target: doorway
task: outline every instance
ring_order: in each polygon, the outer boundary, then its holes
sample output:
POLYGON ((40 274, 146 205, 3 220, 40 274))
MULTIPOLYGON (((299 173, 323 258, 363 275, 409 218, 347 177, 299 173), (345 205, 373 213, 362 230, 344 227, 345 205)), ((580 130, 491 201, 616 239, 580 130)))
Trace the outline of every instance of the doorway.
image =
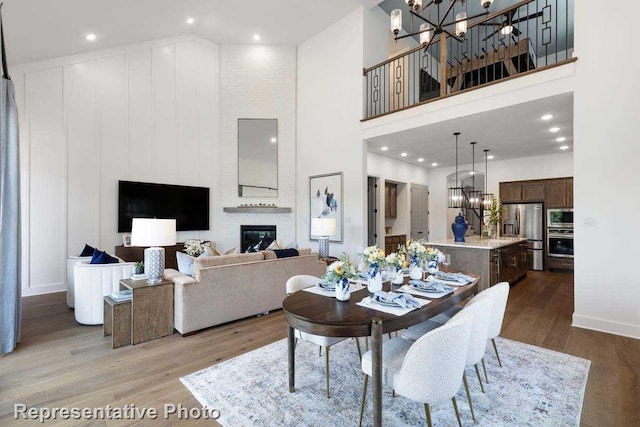
POLYGON ((374 177, 368 177, 367 184, 367 198, 368 202, 367 211, 367 245, 372 246, 377 244, 377 239, 378 235, 377 231, 378 227, 378 178, 374 177))
POLYGON ((423 239, 428 241, 429 237, 428 224, 428 196, 429 194, 428 187, 411 183, 411 240, 423 239))

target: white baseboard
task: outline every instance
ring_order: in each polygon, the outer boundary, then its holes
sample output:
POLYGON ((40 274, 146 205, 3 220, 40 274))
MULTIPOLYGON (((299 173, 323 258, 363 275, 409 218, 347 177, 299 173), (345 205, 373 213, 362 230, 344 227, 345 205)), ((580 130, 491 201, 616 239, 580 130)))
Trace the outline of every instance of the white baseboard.
POLYGON ((617 322, 601 319, 578 315, 574 313, 573 316, 572 326, 602 332, 613 334, 636 339, 640 339, 640 325, 635 325, 617 322))
POLYGON ((66 284, 57 284, 53 285, 42 286, 33 288, 22 288, 22 295, 23 297, 27 296, 31 296, 47 294, 59 292, 66 291, 66 284))

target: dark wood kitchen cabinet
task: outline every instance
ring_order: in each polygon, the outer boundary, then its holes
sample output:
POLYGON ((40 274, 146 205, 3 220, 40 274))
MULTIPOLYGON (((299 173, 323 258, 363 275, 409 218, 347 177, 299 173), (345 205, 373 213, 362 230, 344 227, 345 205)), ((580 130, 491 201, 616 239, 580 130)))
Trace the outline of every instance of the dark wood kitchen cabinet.
POLYGON ((499 184, 500 188, 500 201, 503 203, 516 203, 522 201, 522 182, 502 182, 499 184))
POLYGON ((545 200, 545 181, 532 181, 530 182, 522 182, 522 200, 528 202, 541 202, 545 200))
POLYGON ((560 178, 562 179, 547 180, 546 189, 547 194, 546 203, 546 208, 569 208, 573 207, 573 178, 560 178))
POLYGON ((406 233, 405 235, 401 235, 385 236, 385 255, 393 252, 398 252, 398 246, 406 244, 406 233))

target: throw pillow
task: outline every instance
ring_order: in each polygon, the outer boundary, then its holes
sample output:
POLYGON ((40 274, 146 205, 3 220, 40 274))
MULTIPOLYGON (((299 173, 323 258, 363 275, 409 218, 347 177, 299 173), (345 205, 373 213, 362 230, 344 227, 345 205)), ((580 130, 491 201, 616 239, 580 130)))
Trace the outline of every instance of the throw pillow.
POLYGON ((245 252, 246 253, 252 253, 260 251, 260 247, 262 243, 262 240, 257 243, 257 244, 253 246, 249 246, 245 252))
POLYGON ((87 244, 85 244, 85 245, 79 256, 82 257, 87 257, 92 256, 95 250, 96 249, 92 247, 87 244))
POLYGON ((218 256, 222 254, 215 248, 216 247, 211 246, 210 245, 209 249, 211 253, 211 256, 218 256))
POLYGON ((235 248, 230 249, 224 253, 224 255, 237 254, 239 254, 240 253, 238 247, 233 247, 235 248))
MULTIPOLYGON (((193 266, 195 258, 192 256, 182 252, 177 251, 176 254, 178 266, 178 270, 182 273, 193 277, 193 266)), ((208 247, 202 254, 196 258, 202 258, 207 257, 212 255, 208 247)))
POLYGON ((271 242, 271 243, 266 249, 266 250, 285 249, 281 242, 275 240, 271 242))
POLYGON ((295 257, 299 255, 298 249, 290 248, 288 249, 276 249, 272 251, 276 254, 277 259, 278 258, 295 257))
POLYGON ((91 259, 90 264, 106 264, 119 263, 119 259, 111 256, 105 252, 95 249, 91 259))

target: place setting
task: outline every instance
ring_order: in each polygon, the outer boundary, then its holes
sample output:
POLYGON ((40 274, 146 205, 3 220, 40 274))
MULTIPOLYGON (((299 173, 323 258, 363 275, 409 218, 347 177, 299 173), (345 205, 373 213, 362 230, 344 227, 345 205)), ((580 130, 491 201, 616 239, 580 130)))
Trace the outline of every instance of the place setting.
MULTIPOLYGON (((314 286, 308 287, 303 289, 303 291, 334 298, 336 297, 336 282, 322 280, 314 286)), ((365 288, 365 286, 363 283, 355 281, 349 281, 349 291, 353 293, 365 288)))
POLYGON ((460 272, 456 273, 452 273, 440 271, 434 271, 426 278, 427 282, 435 282, 455 287, 464 286, 472 282, 476 279, 470 276, 460 272))
POLYGON ((408 284, 402 286, 397 290, 400 292, 435 299, 441 298, 454 292, 454 288, 446 284, 432 280, 428 281, 416 280, 409 280, 408 284))
POLYGON ((407 293, 397 293, 392 291, 388 292, 382 291, 378 291, 372 295, 364 298, 355 304, 360 306, 391 314, 398 316, 401 316, 430 303, 431 301, 414 297, 407 293))

